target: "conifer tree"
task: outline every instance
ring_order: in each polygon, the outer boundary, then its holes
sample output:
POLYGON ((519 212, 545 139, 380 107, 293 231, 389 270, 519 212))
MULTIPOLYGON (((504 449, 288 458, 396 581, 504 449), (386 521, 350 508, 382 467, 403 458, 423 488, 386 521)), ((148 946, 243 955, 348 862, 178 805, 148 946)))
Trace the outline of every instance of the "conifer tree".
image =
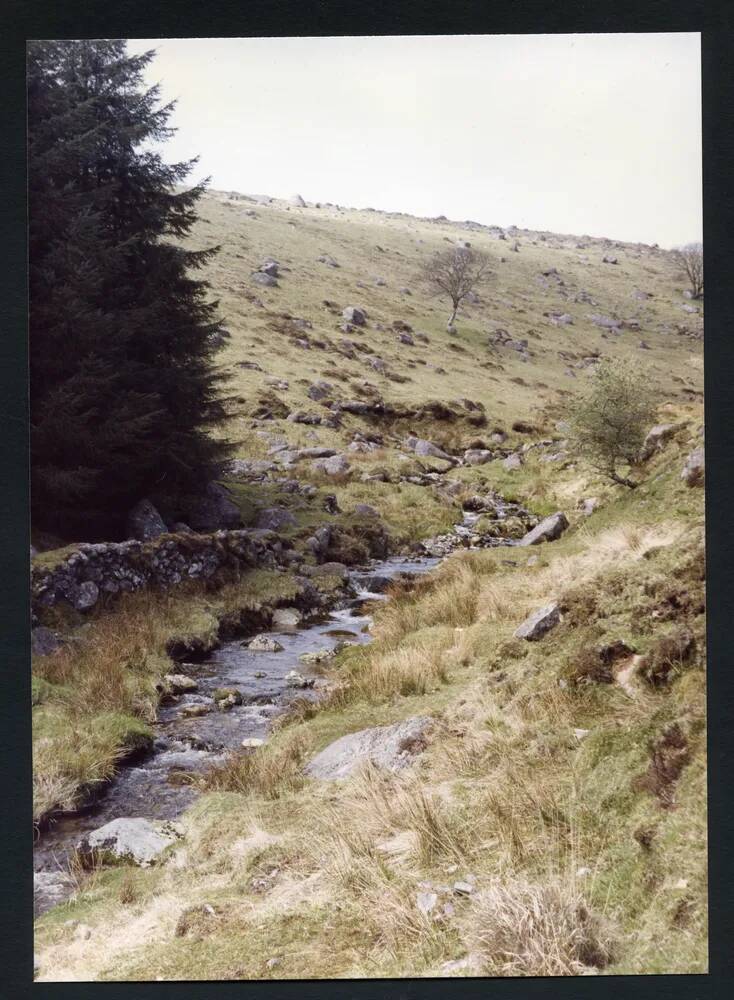
POLYGON ((168 123, 174 105, 160 105, 159 87, 145 88, 142 73, 155 54, 128 55, 124 40, 34 41, 28 48, 29 240, 32 508, 35 525, 71 537, 109 537, 121 533, 127 511, 141 497, 150 496, 175 516, 182 499, 207 482, 227 448, 207 432, 222 416, 221 381, 213 359, 218 330, 217 303, 208 300, 208 283, 195 275, 219 248, 192 251, 181 244, 193 225, 204 184, 180 188, 196 161, 166 164, 155 148, 173 133, 168 123))

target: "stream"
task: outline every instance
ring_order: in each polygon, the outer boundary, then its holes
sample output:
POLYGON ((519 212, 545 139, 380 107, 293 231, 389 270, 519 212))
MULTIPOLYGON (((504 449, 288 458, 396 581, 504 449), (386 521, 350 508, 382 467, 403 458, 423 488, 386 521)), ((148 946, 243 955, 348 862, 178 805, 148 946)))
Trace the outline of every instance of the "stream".
MULTIPOLYGON (((395 576, 426 574, 443 560, 443 554, 392 557, 352 571, 349 578, 355 594, 340 606, 293 626, 270 627, 265 634, 275 637, 283 648, 278 653, 249 650, 248 639, 227 640, 200 662, 179 664, 171 670, 196 680, 197 690, 163 699, 159 707, 153 751, 140 761, 121 767, 116 777, 87 809, 56 817, 39 836, 34 847, 34 905, 37 916, 71 896, 76 886, 67 873, 75 846, 83 834, 120 817, 143 817, 154 820, 172 820, 182 814, 201 793, 187 776, 203 772, 242 747, 243 740, 267 740, 274 717, 286 712, 293 699, 317 699, 325 682, 319 674, 299 659, 303 654, 331 650, 341 642, 368 643, 373 618, 364 608, 369 602, 385 599, 385 592, 395 576), (212 695, 217 688, 235 688, 242 694, 242 703, 222 712, 213 706, 212 695), (310 688, 294 688, 287 685, 286 676, 294 670, 314 683, 310 688), (185 713, 197 704, 211 708, 206 714, 191 717, 185 713)), ((465 511, 462 522, 454 527, 455 540, 466 546, 479 514, 465 511)), ((513 545, 510 539, 492 539, 492 545, 513 545)))

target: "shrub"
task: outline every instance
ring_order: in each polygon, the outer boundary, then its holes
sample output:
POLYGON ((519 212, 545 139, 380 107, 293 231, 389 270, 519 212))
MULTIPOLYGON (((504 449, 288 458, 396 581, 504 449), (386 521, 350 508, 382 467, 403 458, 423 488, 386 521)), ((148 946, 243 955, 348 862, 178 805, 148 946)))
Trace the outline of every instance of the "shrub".
POLYGON ((571 414, 571 441, 578 453, 587 459, 594 468, 615 483, 634 488, 639 484, 620 473, 620 467, 636 465, 648 427, 654 422, 656 411, 656 400, 649 375, 626 362, 608 359, 599 364, 592 375, 590 387, 580 395, 571 414))

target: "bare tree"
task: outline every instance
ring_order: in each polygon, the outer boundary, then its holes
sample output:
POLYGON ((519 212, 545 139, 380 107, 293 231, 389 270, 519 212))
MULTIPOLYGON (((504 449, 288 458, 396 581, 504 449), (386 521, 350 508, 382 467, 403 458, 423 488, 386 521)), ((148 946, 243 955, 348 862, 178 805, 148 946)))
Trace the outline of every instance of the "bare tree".
POLYGON ((703 248, 701 243, 691 243, 676 249, 674 255, 676 260, 686 274, 691 286, 691 291, 693 299, 701 299, 703 292, 704 281, 703 272, 703 248))
POLYGON ((485 254, 467 247, 458 247, 437 253, 423 265, 421 272, 422 277, 437 293, 448 296, 452 304, 452 310, 447 326, 448 331, 453 333, 453 326, 460 303, 470 292, 475 291, 489 272, 490 260, 485 254))

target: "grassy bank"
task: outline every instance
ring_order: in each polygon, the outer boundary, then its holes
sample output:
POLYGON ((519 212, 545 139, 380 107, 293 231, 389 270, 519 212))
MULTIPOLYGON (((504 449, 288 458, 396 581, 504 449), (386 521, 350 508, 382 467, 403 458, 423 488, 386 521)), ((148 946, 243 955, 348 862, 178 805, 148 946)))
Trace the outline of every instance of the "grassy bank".
MULTIPOLYGON (((373 644, 343 651, 330 669, 335 690, 322 705, 294 712, 262 749, 232 761, 209 779, 209 788, 184 818, 186 836, 163 866, 148 870, 120 869, 93 873, 77 898, 42 917, 36 930, 41 979, 214 979, 705 972, 706 968, 705 641, 702 490, 685 487, 678 474, 690 440, 684 435, 651 462, 637 491, 600 488, 576 469, 555 470, 542 487, 546 500, 569 511, 572 527, 559 541, 537 548, 456 553, 430 576, 376 609, 373 644), (305 779, 301 766, 312 754, 343 734, 419 715, 432 715, 435 727, 415 767, 396 776, 368 770, 338 785, 305 779), (512 638, 526 614, 553 600, 562 606, 562 623, 536 644, 512 638), (588 519, 572 512, 577 496, 600 494, 603 506, 588 519), (73 940, 72 918, 92 927, 89 941, 73 940), (417 904, 425 892, 438 897, 428 913, 417 904), (452 893, 453 882, 469 879, 470 892, 452 893)), ((533 496, 538 468, 530 461, 511 479, 519 500, 533 496)), ((495 465, 463 472, 473 485, 479 475, 509 489, 495 465)), ((62 676, 43 679, 65 686, 62 676)))
MULTIPOLYGON (((161 678, 176 667, 170 652, 186 648, 202 650, 215 647, 222 619, 295 598, 300 589, 292 576, 272 571, 255 571, 211 594, 194 585, 166 593, 145 590, 123 596, 111 610, 101 611, 84 620, 67 609, 63 623, 67 644, 50 656, 34 657, 32 669, 34 773, 34 818, 38 823, 53 811, 74 809, 113 775, 121 760, 151 745, 161 678)), ((331 578, 323 578, 318 585, 328 588, 331 578)))

